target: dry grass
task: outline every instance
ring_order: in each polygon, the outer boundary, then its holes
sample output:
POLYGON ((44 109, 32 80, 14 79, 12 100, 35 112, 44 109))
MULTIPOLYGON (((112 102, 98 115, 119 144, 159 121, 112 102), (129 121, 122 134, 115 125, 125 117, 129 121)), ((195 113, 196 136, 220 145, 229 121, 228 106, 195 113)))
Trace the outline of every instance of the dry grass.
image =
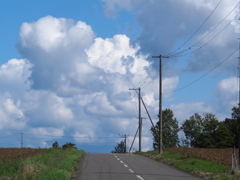
MULTIPOLYGON (((185 154, 186 157, 193 157, 211 161, 222 165, 231 167, 232 163, 232 157, 233 149, 215 149, 197 148, 166 148, 165 151, 178 152, 185 154)), ((236 157, 238 160, 238 149, 236 149, 236 157)))
POLYGON ((38 169, 36 165, 34 164, 24 164, 23 167, 22 171, 22 175, 23 179, 28 179, 33 176, 33 175, 37 170, 38 169))

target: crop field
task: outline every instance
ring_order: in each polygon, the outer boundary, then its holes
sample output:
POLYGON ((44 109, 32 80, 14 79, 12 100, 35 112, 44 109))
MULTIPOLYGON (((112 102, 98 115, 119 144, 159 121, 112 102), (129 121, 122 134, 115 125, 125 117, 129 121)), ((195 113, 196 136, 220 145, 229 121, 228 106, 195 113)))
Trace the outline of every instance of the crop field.
MULTIPOLYGON (((232 164, 232 159, 233 149, 214 149, 196 148, 166 148, 162 150, 166 151, 179 152, 185 154, 186 157, 193 157, 211 161, 219 164, 227 166, 231 166, 232 164)), ((238 161, 238 149, 235 150, 236 158, 238 161)))
POLYGON ((23 159, 34 156, 41 154, 47 151, 47 149, 39 149, 23 148, 0 148, 0 159, 4 160, 8 160, 10 161, 18 159, 23 159))

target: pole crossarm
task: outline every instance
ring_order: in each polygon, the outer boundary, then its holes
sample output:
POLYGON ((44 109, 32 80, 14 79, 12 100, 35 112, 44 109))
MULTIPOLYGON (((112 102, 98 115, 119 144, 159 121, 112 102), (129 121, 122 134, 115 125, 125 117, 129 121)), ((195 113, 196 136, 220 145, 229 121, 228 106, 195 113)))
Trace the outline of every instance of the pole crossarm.
POLYGON ((166 58, 170 58, 170 56, 164 56, 160 55, 158 56, 152 56, 152 58, 161 58, 159 57, 166 58))

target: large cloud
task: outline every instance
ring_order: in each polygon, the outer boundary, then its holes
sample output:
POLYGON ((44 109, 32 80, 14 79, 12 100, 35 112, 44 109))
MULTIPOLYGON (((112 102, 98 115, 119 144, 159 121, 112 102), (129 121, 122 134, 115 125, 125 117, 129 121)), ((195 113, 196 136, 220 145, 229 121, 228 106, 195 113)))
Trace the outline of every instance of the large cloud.
MULTIPOLYGON (((158 93, 159 82, 158 61, 149 63, 150 56, 168 52, 182 44, 199 26, 219 2, 215 0, 207 3, 203 0, 201 1, 185 0, 180 2, 171 0, 167 1, 151 1, 143 0, 139 1, 133 0, 128 1, 104 0, 106 13, 109 17, 117 17, 117 13, 123 8, 133 14, 141 30, 139 36, 134 40, 123 34, 118 34, 104 39, 96 36, 90 25, 84 22, 63 18, 55 18, 51 16, 43 17, 35 22, 22 24, 19 35, 18 49, 23 59, 12 59, 0 67, 0 82, 5 85, 0 88, 1 114, 3 118, 1 128, 4 134, 8 134, 4 129, 8 121, 12 123, 9 129, 17 129, 34 134, 42 135, 42 138, 38 137, 39 141, 46 146, 51 145, 52 140, 64 137, 70 137, 78 143, 82 144, 105 144, 109 139, 96 137, 111 137, 115 146, 118 134, 130 134, 132 140, 138 125, 138 94, 128 89, 141 87, 141 95, 154 121, 157 122, 158 104, 158 93)), ((171 102, 173 93, 179 83, 181 83, 180 72, 206 72, 217 64, 233 50, 234 44, 234 36, 237 32, 236 23, 232 22, 224 32, 203 51, 184 57, 185 62, 174 60, 164 61, 163 72, 163 95, 164 101, 171 102)), ((181 122, 196 112, 215 112, 205 100, 198 102, 185 102, 169 105, 180 122, 181 122)), ((236 3, 231 0, 227 7, 223 2, 208 22, 185 47, 200 39, 233 8, 236 3)), ((217 96, 223 99, 226 92, 230 94, 229 88, 231 79, 227 79, 220 82, 216 89, 217 96)), ((232 74, 232 66, 235 60, 228 60, 224 68, 228 74, 232 74)), ((144 121, 143 135, 149 137, 151 124, 144 121)), ((151 138, 145 137, 144 149, 151 148, 151 138)), ((234 17, 234 13, 224 20, 225 25, 234 17)), ((143 117, 148 117, 142 109, 143 117)), ((230 96, 224 100, 231 100, 230 96)), ((31 142, 27 144, 34 146, 31 142)), ((203 40, 207 42, 207 38, 203 40)))
MULTIPOLYGON (((223 117, 222 113, 229 114, 234 103, 231 99, 231 103, 224 97, 222 88, 223 82, 219 83, 214 78, 222 79, 236 75, 237 59, 237 53, 238 43, 237 39, 239 35, 239 9, 238 11, 239 3, 233 0, 225 1, 214 0, 212 1, 201 0, 197 1, 191 0, 176 1, 172 0, 166 1, 162 0, 156 1, 140 0, 120 1, 102 0, 105 4, 105 13, 107 17, 116 18, 121 15, 121 11, 127 11, 133 15, 140 29, 140 33, 134 42, 137 42, 141 48, 141 51, 153 55, 170 55, 170 58, 165 61, 163 68, 163 77, 168 78, 177 77, 179 85, 186 88, 190 85, 183 84, 184 81, 180 78, 186 73, 191 75, 196 79, 207 73, 214 82, 216 89, 210 99, 208 99, 204 104, 202 100, 196 104, 194 103, 198 108, 198 103, 202 103, 206 110, 208 109, 207 103, 212 105, 211 113, 217 113, 223 117), (220 102, 221 105, 215 105, 220 102), (191 50, 187 48, 192 47, 191 50)), ((207 87, 203 80, 202 87, 207 87)), ((209 93, 214 91, 209 88, 209 93)), ((172 84, 175 88, 177 83, 172 84)), ((157 92, 153 93, 156 97, 157 92)), ((195 108, 197 112, 200 109, 195 108)), ((190 94, 186 94, 188 97, 190 94)), ((194 88, 192 91, 195 92, 194 88)), ((191 102, 186 102, 191 104, 191 102)))
MULTIPOLYGON (((216 36, 214 40, 205 47, 190 56, 181 57, 181 61, 188 60, 185 64, 184 70, 195 72, 198 71, 207 71, 210 67, 215 66, 237 48, 237 18, 233 20, 236 16, 238 12, 238 2, 233 0, 227 1, 223 1, 219 4, 218 0, 211 1, 211 2, 203 0, 199 1, 190 0, 178 1, 171 0, 167 1, 162 0, 158 1, 153 1, 143 0, 139 1, 135 0, 125 1, 102 0, 105 2, 105 12, 107 16, 117 16, 118 12, 124 9, 134 14, 136 20, 141 30, 141 32, 136 41, 141 47, 141 51, 155 55, 161 54, 166 55, 179 47, 186 48, 190 47, 204 37, 208 32, 212 32, 199 43, 193 46, 196 47, 201 47, 212 38, 216 36), (202 27, 201 24, 206 20, 207 20, 205 24, 202 27), (218 25, 218 26, 214 31, 211 30, 218 25), (208 17, 212 12, 212 16, 208 17), (188 42, 184 43, 188 38, 188 42), (218 24, 222 21, 223 22, 219 25, 218 24), (220 33, 218 37, 216 35, 220 33)), ((232 68, 234 64, 234 58, 224 67, 220 67, 220 72, 224 69, 226 73, 232 73, 232 68)), ((173 68, 177 63, 176 58, 170 63, 172 71, 168 71, 168 73, 179 73, 173 68)), ((179 49, 173 53, 175 54, 185 50, 183 49, 179 49)), ((183 55, 192 51, 188 49, 185 53, 177 55, 183 55)), ((196 50, 195 48, 191 50, 196 50)))
POLYGON ((87 48, 92 44, 95 36, 90 26, 85 23, 80 21, 76 22, 70 19, 61 18, 59 19, 51 16, 47 16, 33 23, 23 23, 20 32, 18 48, 22 56, 30 61, 33 65, 31 78, 33 82, 33 88, 38 89, 46 89, 56 91, 63 94, 66 94, 77 91, 79 92, 83 84, 87 84, 86 81, 87 77, 92 77, 90 82, 95 79, 93 70, 89 65, 85 63, 86 59, 86 55, 84 51, 87 48), (64 84, 68 84, 73 88, 67 89, 64 84))
MULTIPOLYGON (((111 38, 102 39, 101 37, 95 38, 95 34, 89 25, 80 21, 75 23, 72 19, 59 18, 55 18, 51 16, 46 16, 33 23, 23 23, 20 30, 19 41, 17 46, 23 58, 19 60, 15 59, 9 61, 0 67, 0 81, 5 85, 1 89, 1 95, 2 108, 0 113, 4 119, 1 128, 5 127, 7 122, 14 124, 8 128, 17 128, 22 131, 27 132, 36 138, 36 144, 29 142, 25 142, 30 146, 34 147, 37 143, 41 141, 42 145, 47 146, 51 145, 51 141, 65 136, 74 138, 76 142, 89 144, 104 143, 107 139, 94 139, 94 137, 115 137, 121 134, 130 132, 132 136, 137 129, 138 121, 136 115, 137 107, 137 94, 129 89, 135 87, 143 78, 152 83, 146 85, 146 93, 143 94, 144 98, 148 99, 146 104, 151 112, 157 114, 156 103, 158 98, 151 92, 157 84, 156 76, 157 72, 151 68, 151 63, 147 61, 147 55, 140 53, 140 48, 137 44, 131 45, 130 38, 125 35, 116 35, 111 38), (16 94, 16 88, 21 90, 16 94)), ((178 81, 176 77, 163 80, 165 84, 170 84, 170 89, 174 88, 178 81)), ((149 129, 144 129, 145 135, 149 135, 149 129)), ((151 143, 151 138, 147 138, 148 144, 151 143)), ((114 141, 119 140, 115 138, 114 141)))
POLYGON ((6 63, 0 66, 0 81, 1 85, 0 90, 1 92, 5 92, 5 91, 20 95, 21 95, 22 92, 30 88, 31 83, 28 79, 31 74, 31 71, 28 70, 31 68, 31 64, 25 60, 21 59, 19 60, 15 59, 11 59, 6 63), (16 92, 16 87, 19 90, 17 91, 16 92))
POLYGON ((1 97, 0 99, 1 103, 0 110, 0 118, 1 116, 0 125, 0 130, 7 129, 13 129, 17 130, 22 128, 25 126, 26 122, 24 119, 24 115, 22 110, 20 108, 20 101, 15 102, 10 98, 5 98, 1 97))

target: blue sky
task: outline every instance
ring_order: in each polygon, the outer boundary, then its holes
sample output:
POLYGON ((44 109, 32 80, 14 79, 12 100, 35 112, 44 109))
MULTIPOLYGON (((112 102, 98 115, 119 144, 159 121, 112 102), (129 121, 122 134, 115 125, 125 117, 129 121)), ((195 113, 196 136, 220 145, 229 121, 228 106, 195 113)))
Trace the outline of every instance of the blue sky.
MULTIPOLYGON (((83 149, 87 152, 110 152, 118 142, 122 139, 121 135, 127 134, 129 148, 138 125, 138 104, 137 93, 128 89, 141 87, 141 94, 154 121, 157 122, 158 104, 159 60, 151 57, 161 54, 166 55, 172 52, 169 59, 163 59, 163 108, 170 108, 180 124, 195 113, 214 113, 221 121, 231 116, 231 109, 238 104, 238 81, 237 77, 239 24, 237 19, 239 11, 238 0, 215 0, 211 1, 203 0, 198 1, 190 0, 175 1, 125 0, 120 1, 112 0, 34 1, 27 0, 19 1, 11 1, 1 0, 0 13, 0 84, 0 139, 1 147, 21 147, 21 133, 23 133, 23 147, 49 147, 57 140, 61 146, 67 142, 76 143, 79 149, 83 149), (192 51, 181 52, 192 46, 192 51)), ((144 119, 142 150, 152 149, 152 138, 149 130, 151 126, 149 119, 144 119)), ((138 149, 138 138, 133 148, 138 149)), ((147 117, 142 106, 142 116, 147 117)))

